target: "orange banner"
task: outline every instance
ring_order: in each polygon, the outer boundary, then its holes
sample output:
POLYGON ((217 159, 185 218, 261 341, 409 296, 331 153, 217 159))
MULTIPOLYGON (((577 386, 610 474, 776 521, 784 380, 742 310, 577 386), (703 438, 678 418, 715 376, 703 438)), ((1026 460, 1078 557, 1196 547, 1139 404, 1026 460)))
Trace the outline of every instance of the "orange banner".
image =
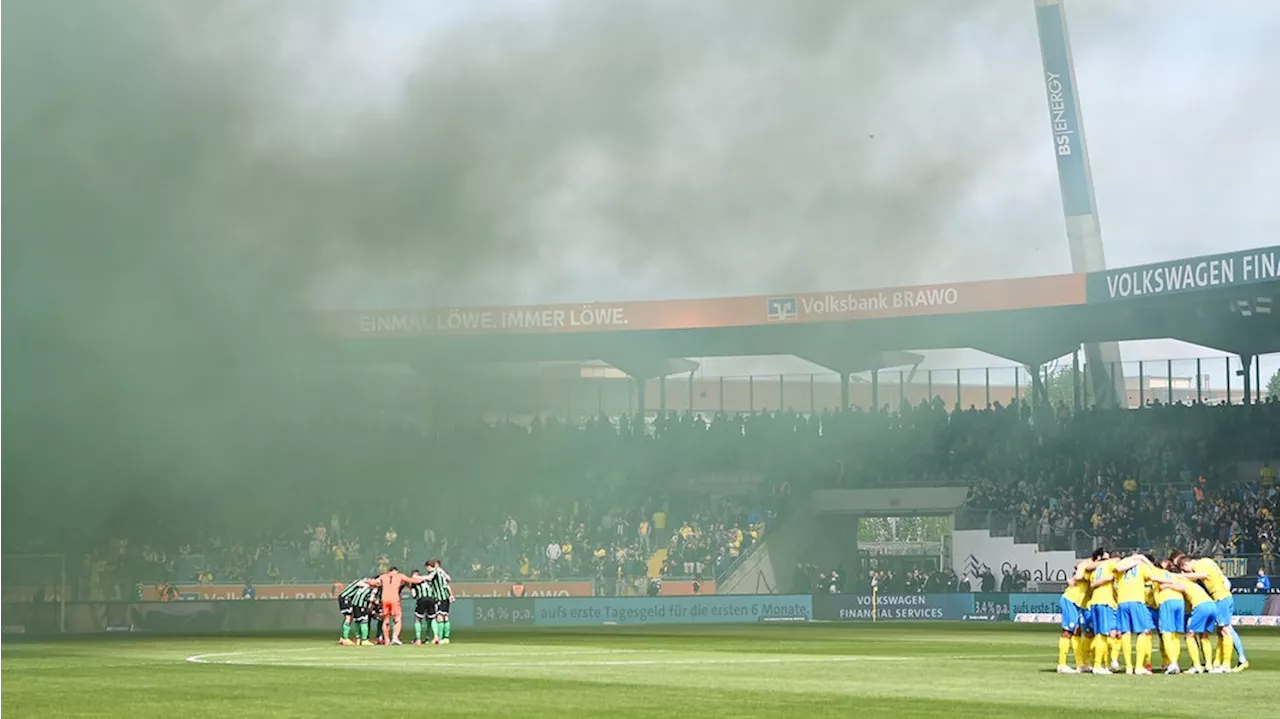
MULTIPOLYGON (((669 581, 664 581, 660 592, 661 596, 694 596, 693 583, 691 580, 671 580, 669 581)), ((716 594, 716 581, 705 581, 700 583, 698 595, 712 595, 716 594)))
MULTIPOLYGON (((333 596, 333 583, 284 585, 270 584, 254 585, 255 599, 305 599, 328 598, 333 596)), ((592 584, 588 582, 569 582, 526 582, 524 597, 592 597, 592 584)), ((174 586, 181 598, 209 601, 242 599, 243 584, 216 584, 212 585, 184 584, 174 586)), ((506 597, 512 585, 496 583, 458 582, 452 585, 456 597, 506 597)), ((142 600, 155 601, 161 598, 157 587, 143 587, 142 600)))
MULTIPOLYGON (((582 582, 564 581, 566 582, 525 582, 523 597, 589 597, 593 595, 592 583, 588 581, 582 582)), ((454 583, 452 587, 457 598, 472 597, 508 597, 513 583, 467 583, 454 583)))
POLYGON ((965 313, 1082 304, 1086 301, 1085 276, 1075 274, 1032 278, 806 294, 689 300, 440 309, 330 312, 318 313, 316 319, 321 330, 342 337, 402 337, 506 333, 561 333, 639 330, 699 329, 794 323, 840 321, 965 313))

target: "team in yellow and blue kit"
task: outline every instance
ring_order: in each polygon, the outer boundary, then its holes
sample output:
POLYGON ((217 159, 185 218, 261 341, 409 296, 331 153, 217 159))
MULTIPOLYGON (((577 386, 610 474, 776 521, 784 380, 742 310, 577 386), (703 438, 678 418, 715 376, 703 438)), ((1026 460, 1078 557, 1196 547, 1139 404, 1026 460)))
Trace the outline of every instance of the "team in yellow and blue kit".
POLYGON ((1234 604, 1229 582, 1214 560, 1206 558, 1193 559, 1178 551, 1159 563, 1149 554, 1136 554, 1123 558, 1099 548, 1087 559, 1078 563, 1059 602, 1062 632, 1058 644, 1058 672, 1109 674, 1119 670, 1121 657, 1127 674, 1152 674, 1155 632, 1159 635, 1164 674, 1181 673, 1179 635, 1185 635, 1192 666, 1187 673, 1222 673, 1243 671, 1249 666, 1238 634, 1231 625, 1234 604), (1233 647, 1240 664, 1230 667, 1233 647), (1068 664, 1068 653, 1075 656, 1075 668, 1068 664), (1215 648, 1210 639, 1215 634, 1219 637, 1215 648))

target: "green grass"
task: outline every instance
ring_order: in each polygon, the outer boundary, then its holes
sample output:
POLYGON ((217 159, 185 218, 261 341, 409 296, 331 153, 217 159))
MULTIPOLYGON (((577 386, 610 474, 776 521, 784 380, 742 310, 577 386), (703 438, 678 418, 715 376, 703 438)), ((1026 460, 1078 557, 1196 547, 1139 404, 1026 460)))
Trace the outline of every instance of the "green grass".
POLYGON ((354 711, 361 717, 466 716, 533 717, 820 717, 1055 717, 1212 716, 1216 718, 1273 716, 1280 701, 1280 632, 1244 630, 1252 668, 1243 674, 1219 676, 1060 676, 1052 673, 1056 658, 1056 633, 1051 626, 904 624, 827 624, 714 627, 628 627, 576 630, 458 632, 448 647, 340 647, 329 637, 291 638, 121 638, 4 644, 2 710, 11 719, 30 717, 152 717, 240 719, 246 717, 316 717, 354 711))

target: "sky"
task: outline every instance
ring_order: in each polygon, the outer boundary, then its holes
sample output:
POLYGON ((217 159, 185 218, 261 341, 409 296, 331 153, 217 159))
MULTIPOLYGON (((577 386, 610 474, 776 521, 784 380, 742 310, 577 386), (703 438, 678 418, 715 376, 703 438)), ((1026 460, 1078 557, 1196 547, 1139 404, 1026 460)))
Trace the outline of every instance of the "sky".
MULTIPOLYGON (((723 7, 703 13, 665 6, 641 16, 659 25, 630 48, 654 59, 679 57, 646 99, 662 109, 646 118, 653 163, 629 171, 624 143, 602 140, 592 149, 564 149, 557 190, 531 208, 530 240, 551 246, 542 256, 553 282, 517 279, 467 300, 486 303, 629 299, 806 291, 1056 273, 1070 270, 1048 133, 1032 2, 974 3, 965 11, 925 2, 891 4, 818 4, 831 16, 809 18, 784 4, 751 3, 768 21, 723 7), (617 242, 642 245, 650 232, 673 233, 703 250, 681 248, 675 261, 617 262, 617 242), (655 197, 619 199, 636 186, 655 197), (699 27, 720 38, 683 34, 699 27), (794 270, 768 269, 782 261, 794 270)), ((1280 139, 1269 128, 1280 109, 1264 69, 1279 64, 1280 6, 1256 2, 1069 2, 1067 10, 1108 264, 1116 267, 1273 244, 1280 176, 1280 139)), ((396 3, 369 4, 351 27, 349 57, 369 78, 358 101, 392 108, 422 88, 414 74, 431 55, 448 65, 454 38, 472 38, 497 66, 622 64, 590 38, 627 32, 629 10, 589 13, 578 3, 493 2, 468 5, 396 3), (510 23, 534 29, 512 46, 499 49, 483 39, 489 27, 502 36, 510 23)), ((420 273, 408 270, 370 297, 360 279, 321 300, 336 306, 406 306, 439 302, 420 273)), ((808 372, 816 368, 795 358, 702 358, 709 374, 808 372)), ((1134 361, 1221 355, 1216 350, 1165 341, 1124 344, 1124 357, 1134 361)), ((567 100, 598 94, 606 102, 625 102, 633 88, 600 86, 553 70, 548 74, 567 100)), ((925 367, 972 367, 1009 362, 974 351, 928 352, 925 367)), ((497 107, 530 101, 516 89, 499 85, 497 107)), ((1268 357, 1263 370, 1269 375, 1280 362, 1268 357)))
MULTIPOLYGON (((83 332, 70 308, 37 323, 76 343, 170 301, 175 290, 219 328, 298 307, 362 308, 646 299, 849 289, 1069 272, 1032 1, 949 2, 735 1, 614 3, 501 0, 469 3, 355 2, 139 0, 126 4, 85 1, 72 14, 21 1, 9 7, 5 51, 20 103, 4 139, 29 149, 6 165, 6 180, 30 160, 48 188, 78 187, 78 197, 60 199, 62 231, 76 217, 105 238, 94 257, 129 271, 106 278, 67 268, 83 247, 32 249, 24 302, 41 308, 65 304, 64 284, 112 298, 96 308, 106 319, 83 332), (124 219, 145 206, 154 214, 140 233, 124 219), (91 211, 70 211, 88 197, 91 211), (42 42, 22 43, 18 29, 42 42)), ((1067 0, 1067 10, 1107 258, 1111 267, 1273 244, 1280 207, 1280 140, 1271 69, 1280 66, 1280 5, 1244 0, 1217 2, 1067 0)), ((706 374, 808 372, 818 369, 795 358, 702 359, 706 374)), ((1165 342, 1124 346, 1126 360, 1217 355, 1217 351, 1165 342)), ((972 367, 1007 362, 972 351, 930 352, 926 367, 972 367)), ((156 327, 182 317, 167 309, 156 327)))

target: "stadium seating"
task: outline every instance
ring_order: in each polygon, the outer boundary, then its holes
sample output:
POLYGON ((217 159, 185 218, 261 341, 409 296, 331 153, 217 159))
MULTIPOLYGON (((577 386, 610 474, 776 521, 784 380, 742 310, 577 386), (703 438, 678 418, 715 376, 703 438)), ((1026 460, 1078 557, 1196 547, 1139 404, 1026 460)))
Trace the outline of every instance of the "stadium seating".
POLYGON ((304 502, 278 508, 278 524, 241 537, 216 531, 219 515, 214 511, 199 525, 158 534, 136 526, 116 530, 117 543, 87 550, 84 568, 106 561, 109 571, 92 572, 100 583, 114 577, 135 581, 320 581, 374 571, 381 564, 415 565, 429 556, 443 556, 456 579, 578 578, 621 584, 654 575, 715 577, 751 549, 789 494, 819 488, 960 484, 970 487, 967 509, 1007 516, 1019 532, 1052 544, 1082 532, 1098 543, 1247 552, 1271 551, 1275 541, 1276 487, 1238 481, 1237 463, 1280 457, 1280 405, 1149 405, 1140 409, 1031 412, 1021 405, 947 411, 940 400, 892 412, 855 410, 842 413, 671 414, 649 418, 597 416, 577 425, 541 417, 530 424, 460 422, 427 431, 411 425, 342 422, 311 429, 315 440, 338 443, 351 452, 352 466, 376 466, 393 501, 354 499, 350 484, 317 477, 304 502))

